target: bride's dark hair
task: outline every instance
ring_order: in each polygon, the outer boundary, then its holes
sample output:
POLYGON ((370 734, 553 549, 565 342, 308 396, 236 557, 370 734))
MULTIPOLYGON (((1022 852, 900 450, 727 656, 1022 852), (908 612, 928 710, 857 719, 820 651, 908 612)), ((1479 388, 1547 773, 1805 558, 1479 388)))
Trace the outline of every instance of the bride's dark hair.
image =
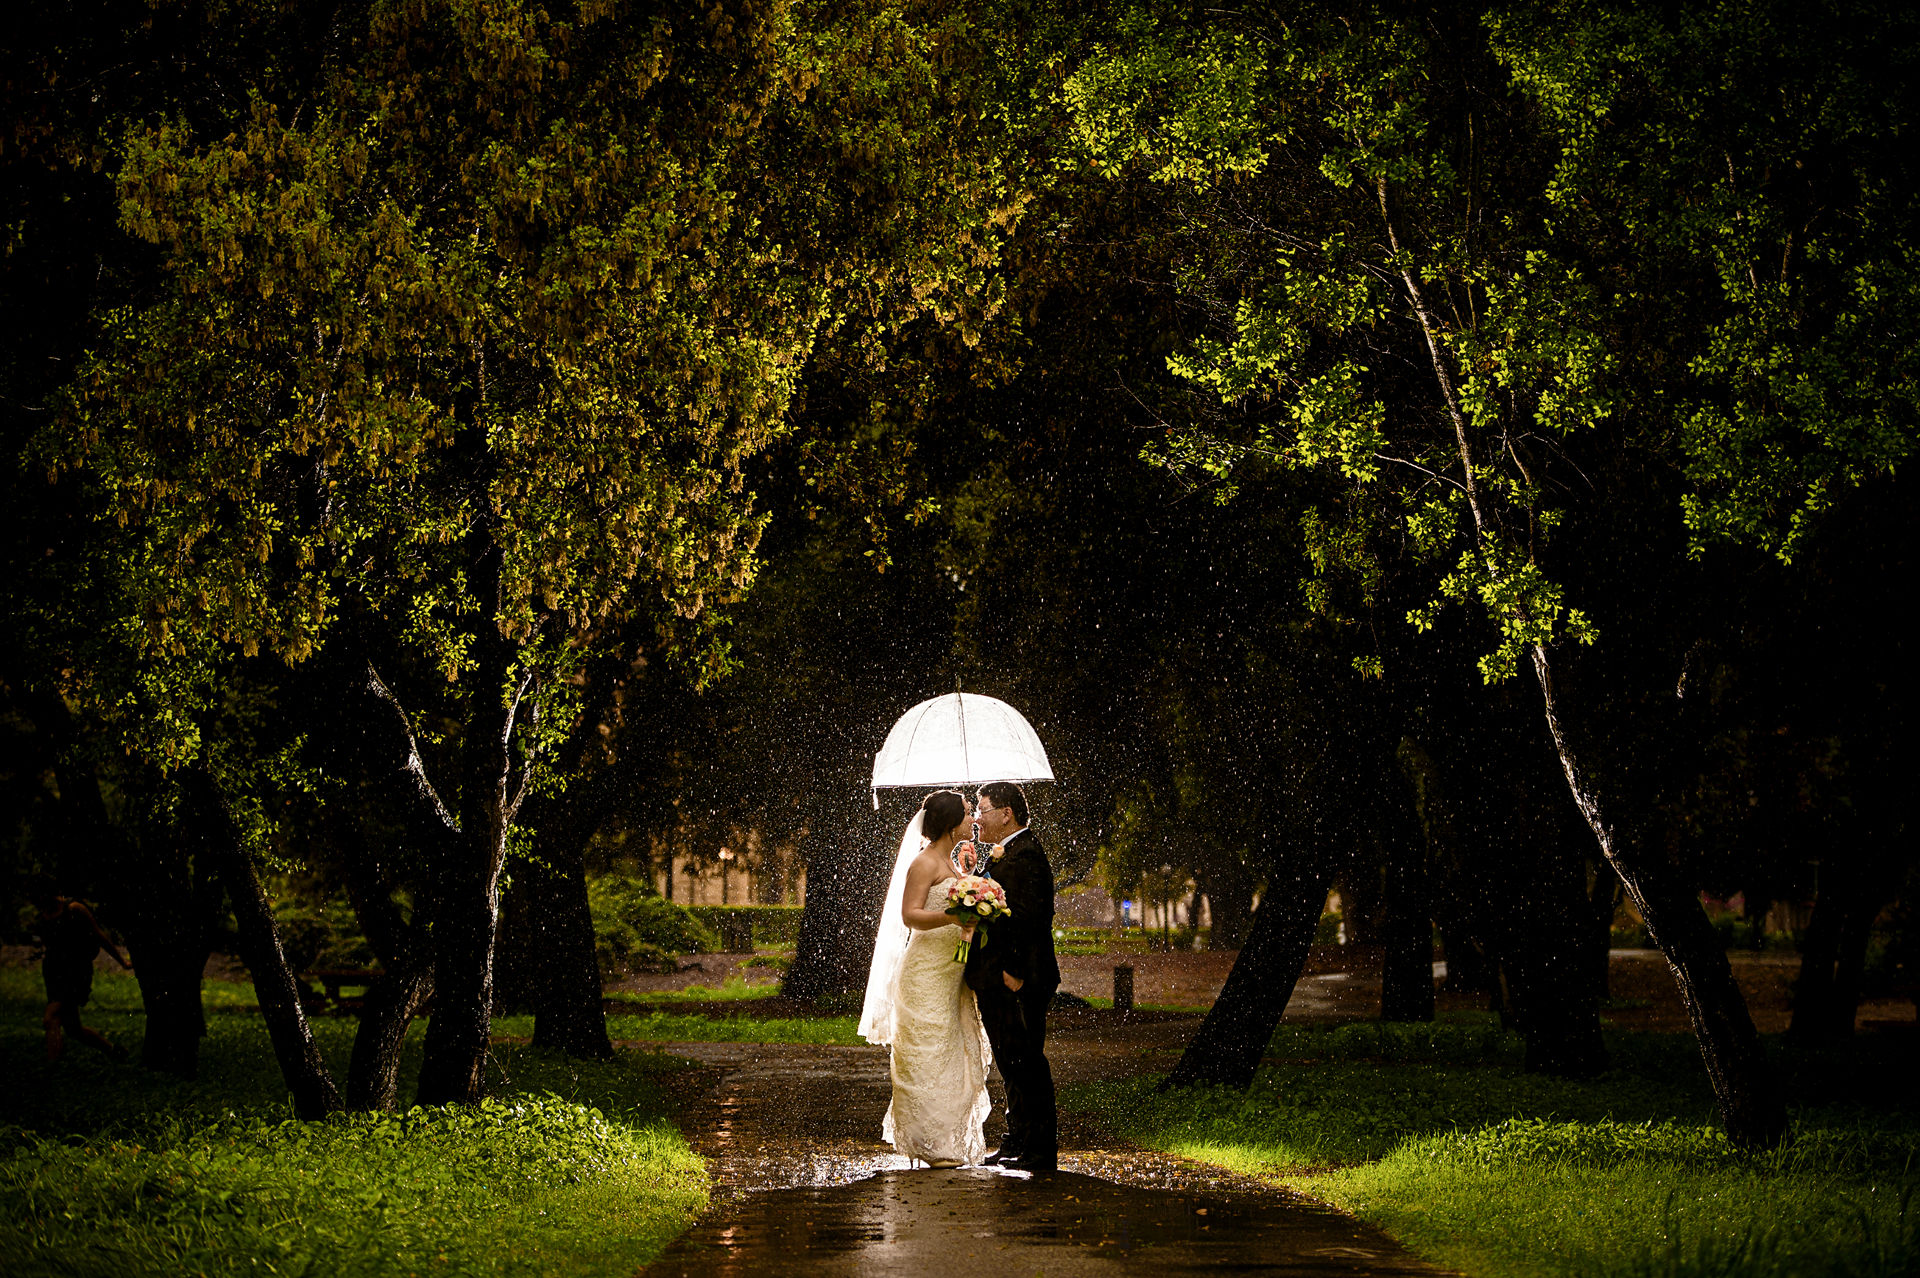
POLYGON ((922 836, 936 842, 955 830, 967 818, 967 806, 964 796, 956 790, 939 790, 928 794, 922 802, 922 836))

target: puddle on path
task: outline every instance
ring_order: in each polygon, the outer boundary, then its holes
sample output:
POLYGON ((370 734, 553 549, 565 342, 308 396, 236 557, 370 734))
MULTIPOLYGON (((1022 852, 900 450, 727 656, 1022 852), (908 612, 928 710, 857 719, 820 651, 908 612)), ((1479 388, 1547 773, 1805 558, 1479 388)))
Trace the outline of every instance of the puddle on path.
POLYGON ((1428 1278, 1434 1273, 1364 1226, 1332 1211, 1300 1204, 1136 1188, 1069 1172, 1036 1178, 965 1168, 953 1171, 885 1171, 853 1184, 754 1194, 697 1225, 647 1270, 671 1278, 730 1278, 734 1275, 940 1275, 944 1278, 1044 1274, 1054 1278, 1117 1274, 1150 1266, 1161 1274, 1246 1273, 1354 1278, 1389 1275, 1428 1278))
MULTIPOLYGON (((938 1274, 943 1278, 1044 1273, 1057 1278, 1108 1273, 1147 1264, 1174 1274, 1199 1270, 1338 1276, 1437 1275, 1376 1230, 1296 1195, 1212 1167, 1108 1142, 1068 1117, 1062 1128, 1061 1174, 1037 1177, 981 1169, 915 1170, 878 1139, 890 1087, 885 1049, 799 1045, 705 1043, 656 1045, 705 1066, 681 1080, 681 1125, 714 1176, 714 1201, 705 1216, 646 1271, 652 1276, 938 1274)), ((1116 1077, 1167 1066, 1151 1041, 1074 1042, 1048 1045, 1062 1078, 1116 1077)), ((999 1136, 998 1083, 988 1144, 999 1136)))

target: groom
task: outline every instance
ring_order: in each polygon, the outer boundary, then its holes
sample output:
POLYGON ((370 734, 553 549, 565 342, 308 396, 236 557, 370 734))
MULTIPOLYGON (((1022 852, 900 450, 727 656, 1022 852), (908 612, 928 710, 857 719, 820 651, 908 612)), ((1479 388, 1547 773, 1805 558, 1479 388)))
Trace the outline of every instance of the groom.
POLYGON ((988 869, 1005 891, 1011 916, 987 929, 969 957, 964 978, 977 995, 982 1020, 1006 1087, 1007 1135, 1000 1149, 983 1160, 988 1164, 1035 1172, 1056 1170, 1057 1157, 1055 1094, 1050 1066, 1044 1054, 1045 1016, 1060 978, 1053 942, 1054 880, 1043 847, 1027 826, 1027 804, 1021 788, 1012 782, 992 782, 979 788, 975 816, 982 844, 1001 845, 988 869))

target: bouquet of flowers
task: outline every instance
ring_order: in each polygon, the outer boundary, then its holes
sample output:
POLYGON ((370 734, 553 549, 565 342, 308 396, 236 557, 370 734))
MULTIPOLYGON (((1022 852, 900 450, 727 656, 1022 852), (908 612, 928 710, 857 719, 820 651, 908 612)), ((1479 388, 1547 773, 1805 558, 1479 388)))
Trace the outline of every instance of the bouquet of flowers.
MULTIPOLYGON (((1003 887, 992 879, 969 874, 956 879, 947 890, 945 913, 954 917, 962 927, 972 926, 982 928, 997 920, 1011 917, 1003 887)), ((969 954, 972 942, 963 938, 956 950, 953 961, 964 964, 969 954)))

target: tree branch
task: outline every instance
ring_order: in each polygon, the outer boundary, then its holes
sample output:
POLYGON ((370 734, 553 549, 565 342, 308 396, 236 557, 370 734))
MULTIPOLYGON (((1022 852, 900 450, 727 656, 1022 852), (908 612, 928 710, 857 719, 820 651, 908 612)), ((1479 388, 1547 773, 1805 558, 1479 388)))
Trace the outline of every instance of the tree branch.
POLYGON ((422 798, 430 804, 446 827, 455 833, 461 833, 460 825, 442 801, 427 775, 422 757, 418 749, 416 734, 409 715, 369 660, 368 667, 368 690, 374 695, 390 704, 398 716, 409 747, 409 753, 403 768, 413 775, 422 798))
MULTIPOLYGON (((1484 537, 1488 531, 1475 475, 1466 419, 1460 405, 1452 377, 1438 344, 1436 325, 1414 271, 1403 261, 1398 268, 1426 340, 1434 372, 1456 433, 1456 440, 1465 475, 1464 488, 1475 523, 1476 535, 1484 537)), ((1397 259, 1403 255, 1390 211, 1386 179, 1377 180, 1377 192, 1391 251, 1397 259)))

